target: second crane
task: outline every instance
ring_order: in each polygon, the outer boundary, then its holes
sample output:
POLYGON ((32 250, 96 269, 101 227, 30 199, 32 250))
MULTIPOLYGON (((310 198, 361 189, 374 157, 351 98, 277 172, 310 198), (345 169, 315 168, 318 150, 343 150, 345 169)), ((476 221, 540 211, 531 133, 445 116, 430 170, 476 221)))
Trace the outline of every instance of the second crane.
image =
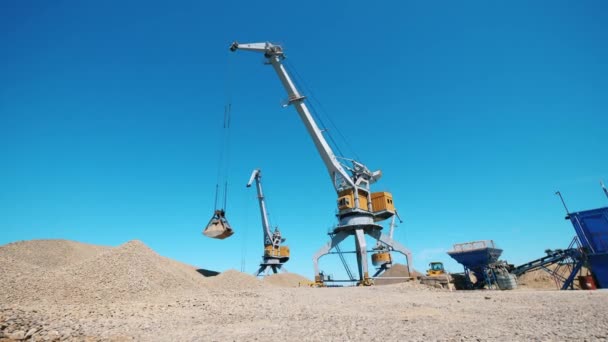
POLYGON ((264 253, 262 257, 262 262, 260 263, 260 267, 256 273, 256 276, 260 276, 270 269, 275 273, 282 269, 283 264, 289 260, 290 252, 289 247, 284 245, 285 240, 282 236, 280 231, 277 226, 272 232, 266 207, 265 198, 263 192, 261 180, 261 170, 255 168, 246 187, 250 187, 255 180, 257 190, 257 194, 261 215, 264 240, 264 253))

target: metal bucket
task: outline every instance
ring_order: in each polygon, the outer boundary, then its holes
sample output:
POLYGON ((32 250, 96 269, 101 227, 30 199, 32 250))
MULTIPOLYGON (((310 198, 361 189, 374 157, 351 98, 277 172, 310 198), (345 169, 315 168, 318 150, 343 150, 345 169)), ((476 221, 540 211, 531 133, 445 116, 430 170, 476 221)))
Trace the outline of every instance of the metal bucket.
POLYGON ((230 226, 225 216, 225 212, 222 210, 215 210, 214 214, 206 227, 202 233, 206 236, 210 238, 220 239, 224 239, 231 236, 234 232, 230 226))

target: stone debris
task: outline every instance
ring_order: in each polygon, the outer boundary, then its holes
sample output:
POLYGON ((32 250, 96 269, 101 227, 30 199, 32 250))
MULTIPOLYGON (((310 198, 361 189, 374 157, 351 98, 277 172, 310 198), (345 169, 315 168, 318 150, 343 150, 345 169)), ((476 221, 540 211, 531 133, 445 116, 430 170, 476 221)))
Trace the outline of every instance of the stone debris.
POLYGON ((214 277, 208 278, 208 286, 215 290, 219 290, 223 289, 228 290, 242 290, 257 289, 268 286, 262 282, 252 275, 251 275, 234 270, 227 270, 214 277))
POLYGON ((160 256, 140 241, 131 241, 115 248, 103 247, 88 251, 76 242, 56 241, 57 249, 50 240, 43 242, 21 242, 0 247, 0 341, 146 341, 150 340, 203 341, 266 341, 281 336, 288 340, 308 340, 447 341, 607 340, 606 327, 608 291, 449 291, 428 287, 412 281, 384 286, 333 288, 294 287, 295 282, 309 279, 293 274, 278 274, 259 280, 251 275, 232 270, 207 278, 194 267, 160 256))
POLYGON ((289 288, 291 287, 308 286, 305 284, 310 283, 310 280, 300 275, 293 273, 277 273, 264 277, 263 280, 266 283, 281 287, 285 287, 289 288))

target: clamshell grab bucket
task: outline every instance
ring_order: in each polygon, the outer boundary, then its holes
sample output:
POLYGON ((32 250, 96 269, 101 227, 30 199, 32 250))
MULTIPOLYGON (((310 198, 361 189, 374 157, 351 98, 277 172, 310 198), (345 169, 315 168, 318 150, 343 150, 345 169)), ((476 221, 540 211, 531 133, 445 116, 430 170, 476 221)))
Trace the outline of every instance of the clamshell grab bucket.
POLYGON ((227 220, 225 217, 225 213, 224 210, 216 210, 213 215, 207 226, 202 233, 209 238, 222 239, 229 237, 234 233, 227 220))

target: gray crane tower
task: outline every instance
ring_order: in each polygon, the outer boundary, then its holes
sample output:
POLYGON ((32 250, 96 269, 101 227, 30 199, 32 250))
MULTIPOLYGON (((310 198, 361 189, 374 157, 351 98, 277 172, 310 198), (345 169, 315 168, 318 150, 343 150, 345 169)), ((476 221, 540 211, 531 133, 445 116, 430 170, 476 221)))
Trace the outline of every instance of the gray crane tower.
POLYGON ((261 177, 261 170, 255 168, 246 187, 250 187, 254 181, 256 182, 257 194, 261 215, 264 240, 264 252, 262 262, 256 274, 257 277, 268 271, 269 267, 275 274, 282 269, 283 264, 289 260, 290 252, 288 246, 281 245, 285 240, 276 226, 272 233, 266 209, 265 199, 262 188, 261 177))
POLYGON ((268 42, 245 44, 234 42, 230 47, 230 51, 245 50, 263 53, 267 63, 273 67, 288 94, 288 105, 293 105, 296 109, 315 145, 329 173, 333 185, 338 195, 338 224, 333 230, 330 242, 320 248, 313 258, 316 283, 322 284, 323 280, 318 268, 318 260, 345 239, 354 235, 359 275, 358 285, 372 285, 373 281, 368 272, 368 266, 367 247, 365 235, 369 235, 384 245, 390 250, 401 253, 407 258, 408 268, 412 263, 411 252, 389 236, 382 234, 383 227, 376 222, 385 220, 395 215, 395 211, 392 196, 389 192, 371 192, 370 185, 376 182, 381 176, 381 171, 371 171, 363 164, 351 159, 343 159, 350 164, 341 164, 333 152, 313 118, 305 102, 306 97, 301 95, 285 68, 282 62, 285 58, 282 47, 268 42))

